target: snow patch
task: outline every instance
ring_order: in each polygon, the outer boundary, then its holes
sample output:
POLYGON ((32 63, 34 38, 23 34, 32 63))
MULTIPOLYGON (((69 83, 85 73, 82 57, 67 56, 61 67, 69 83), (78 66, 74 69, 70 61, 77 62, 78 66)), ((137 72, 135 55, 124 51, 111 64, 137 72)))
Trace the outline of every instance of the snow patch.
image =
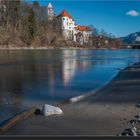
POLYGON ((139 43, 140 39, 140 36, 137 36, 136 38, 136 42, 137 40, 139 43))

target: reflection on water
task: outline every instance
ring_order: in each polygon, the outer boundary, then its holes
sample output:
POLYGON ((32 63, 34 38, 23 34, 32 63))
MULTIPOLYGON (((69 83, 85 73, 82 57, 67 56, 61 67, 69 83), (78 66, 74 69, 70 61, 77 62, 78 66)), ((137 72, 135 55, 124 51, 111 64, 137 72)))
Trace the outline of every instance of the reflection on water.
POLYGON ((35 51, 27 50, 25 51, 0 51, 0 104, 10 103, 8 104, 18 103, 19 106, 34 104, 55 103, 80 94, 85 94, 98 88, 103 86, 107 82, 118 72, 117 68, 123 68, 130 64, 134 63, 139 61, 140 55, 140 50, 51 50, 35 51))

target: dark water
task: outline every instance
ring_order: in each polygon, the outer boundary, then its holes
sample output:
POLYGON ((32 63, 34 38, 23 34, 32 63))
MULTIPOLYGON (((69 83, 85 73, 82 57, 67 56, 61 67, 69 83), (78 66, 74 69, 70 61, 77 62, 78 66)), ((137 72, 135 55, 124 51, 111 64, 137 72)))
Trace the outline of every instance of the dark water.
POLYGON ((23 51, 0 51, 0 104, 11 104, 16 103, 21 106, 24 105, 51 103, 56 103, 75 96, 93 91, 103 86, 107 82, 111 80, 118 72, 118 68, 124 68, 127 66, 139 61, 140 59, 140 50, 39 50, 34 51, 29 50, 23 51))

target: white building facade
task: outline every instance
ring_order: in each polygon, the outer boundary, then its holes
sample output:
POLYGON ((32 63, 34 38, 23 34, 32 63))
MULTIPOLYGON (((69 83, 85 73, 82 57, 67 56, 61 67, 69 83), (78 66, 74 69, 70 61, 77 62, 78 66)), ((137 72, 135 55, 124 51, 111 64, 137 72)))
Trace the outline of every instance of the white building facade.
POLYGON ((59 15, 55 16, 54 15, 54 10, 51 4, 49 3, 48 7, 47 8, 47 14, 48 20, 54 20, 55 22, 55 28, 60 31, 61 31, 62 35, 66 41, 67 40, 68 40, 76 42, 82 45, 88 43, 89 43, 92 34, 91 29, 87 26, 78 26, 75 21, 66 10, 62 10, 62 11, 59 15))

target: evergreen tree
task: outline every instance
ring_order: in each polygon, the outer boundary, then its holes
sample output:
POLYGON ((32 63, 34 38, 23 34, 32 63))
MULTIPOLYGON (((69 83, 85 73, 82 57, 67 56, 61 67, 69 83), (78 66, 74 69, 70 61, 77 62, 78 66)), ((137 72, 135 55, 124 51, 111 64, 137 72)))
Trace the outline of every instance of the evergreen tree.
POLYGON ((21 16, 21 37, 22 41, 28 45, 32 45, 31 44, 35 37, 36 33, 36 24, 35 15, 32 7, 28 5, 26 3, 22 5, 21 16))
POLYGON ((19 13, 20 15, 20 0, 15 0, 17 1, 13 0, 13 18, 12 19, 14 27, 17 28, 19 24, 20 17, 19 13))
POLYGON ((34 40, 36 32, 36 24, 35 15, 32 8, 30 8, 29 10, 28 21, 27 27, 28 25, 27 29, 29 41, 29 46, 33 40, 34 40))
POLYGON ((38 1, 34 1, 33 4, 33 8, 38 9, 39 9, 40 6, 39 5, 38 1))

